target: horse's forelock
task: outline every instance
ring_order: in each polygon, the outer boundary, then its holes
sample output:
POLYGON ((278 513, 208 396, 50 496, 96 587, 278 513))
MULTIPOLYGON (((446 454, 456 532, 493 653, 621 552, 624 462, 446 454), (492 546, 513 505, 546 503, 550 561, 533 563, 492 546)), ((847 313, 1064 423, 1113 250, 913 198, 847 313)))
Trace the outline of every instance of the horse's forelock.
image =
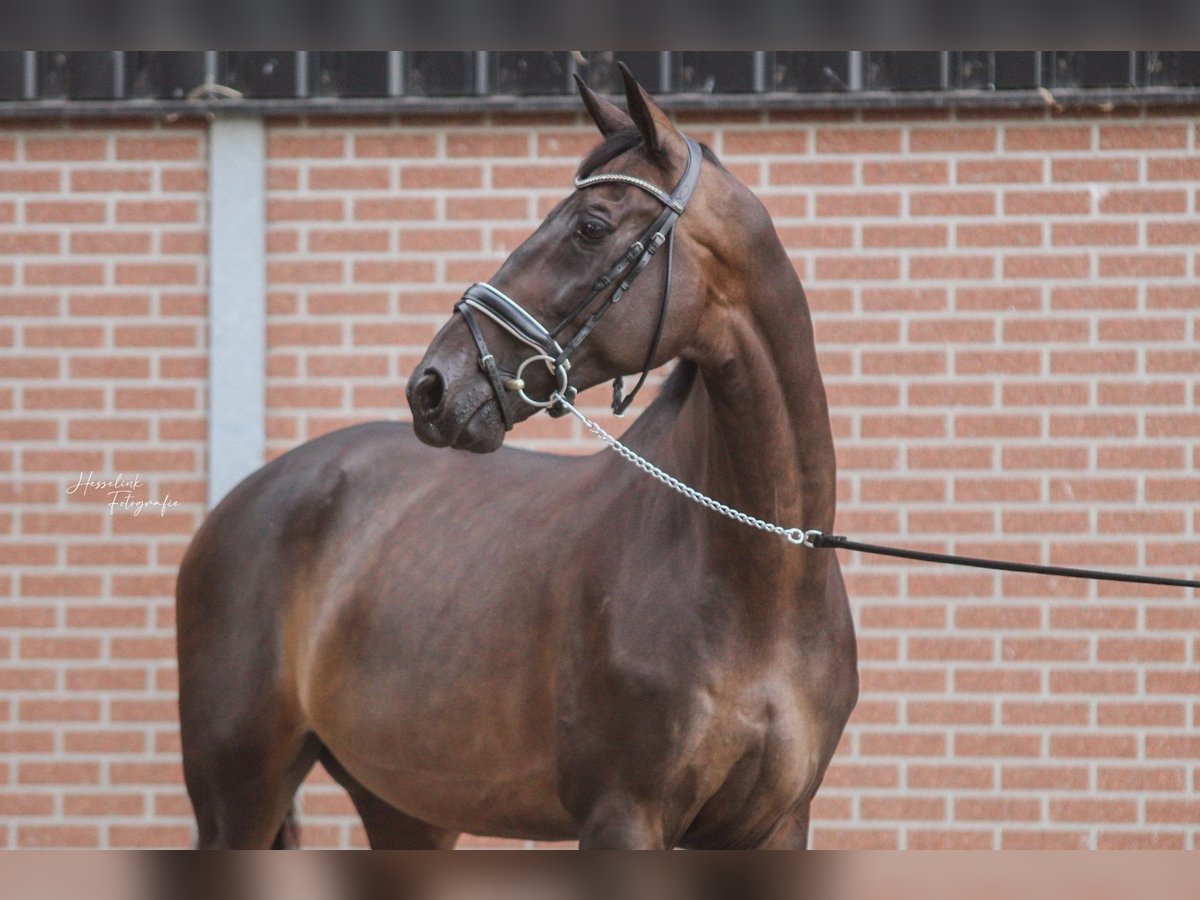
POLYGON ((601 166, 620 155, 642 143, 642 137, 635 127, 615 132, 594 148, 588 154, 581 162, 578 168, 577 177, 583 178, 588 176, 601 166))
MULTIPOLYGON (((581 162, 575 177, 583 178, 588 177, 603 165, 624 153, 642 144, 642 137, 636 128, 627 128, 612 134, 591 150, 581 162)), ((703 157, 715 166, 724 169, 724 167, 713 151, 706 144, 700 143, 703 157)))

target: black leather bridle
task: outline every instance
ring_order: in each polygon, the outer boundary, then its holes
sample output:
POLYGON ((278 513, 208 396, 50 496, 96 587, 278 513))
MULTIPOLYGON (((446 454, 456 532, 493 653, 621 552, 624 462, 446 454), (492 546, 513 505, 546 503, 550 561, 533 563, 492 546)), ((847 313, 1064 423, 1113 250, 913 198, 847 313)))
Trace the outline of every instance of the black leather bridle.
POLYGON ((613 379, 613 413, 622 415, 644 384, 651 369, 663 332, 669 300, 675 226, 684 211, 699 179, 702 155, 700 144, 686 137, 688 157, 684 173, 670 194, 642 179, 620 173, 602 173, 574 180, 576 190, 606 183, 625 183, 639 188, 663 203, 663 211, 626 253, 597 280, 571 312, 552 329, 548 329, 514 300, 484 281, 470 286, 454 310, 463 317, 477 347, 479 365, 490 381, 507 431, 515 424, 505 398, 511 393, 532 406, 546 409, 551 416, 561 416, 567 411, 559 399, 573 400, 576 392, 569 382, 570 357, 593 331, 605 313, 622 298, 636 278, 644 271, 663 244, 667 244, 666 278, 657 324, 638 382, 628 396, 623 396, 623 376, 613 379), (476 319, 476 313, 486 316, 511 336, 536 351, 519 365, 513 374, 499 369, 476 319), (542 361, 555 378, 556 389, 545 401, 532 398, 525 392, 524 371, 534 361, 542 361), (564 329, 590 308, 598 296, 615 282, 617 286, 591 313, 565 346, 558 340, 564 329))

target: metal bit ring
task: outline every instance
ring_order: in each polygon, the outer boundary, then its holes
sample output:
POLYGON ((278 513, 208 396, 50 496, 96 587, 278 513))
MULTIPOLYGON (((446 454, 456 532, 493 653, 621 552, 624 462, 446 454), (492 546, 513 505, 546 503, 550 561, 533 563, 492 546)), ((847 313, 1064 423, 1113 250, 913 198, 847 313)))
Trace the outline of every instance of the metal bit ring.
POLYGON ((554 358, 544 354, 538 354, 525 359, 518 367, 514 378, 523 382, 523 372, 528 365, 536 360, 544 361, 549 371, 553 373, 559 383, 556 391, 552 392, 549 398, 545 401, 535 400, 527 395, 523 386, 515 391, 520 398, 529 405, 539 408, 548 408, 558 403, 560 398, 568 390, 568 375, 565 366, 556 366, 554 358))

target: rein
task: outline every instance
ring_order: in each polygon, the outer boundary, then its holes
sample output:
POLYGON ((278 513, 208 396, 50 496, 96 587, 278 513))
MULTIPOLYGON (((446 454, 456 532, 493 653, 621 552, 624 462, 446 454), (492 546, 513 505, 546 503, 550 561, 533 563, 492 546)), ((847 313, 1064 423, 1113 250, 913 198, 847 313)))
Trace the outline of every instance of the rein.
POLYGON ((842 535, 830 535, 816 529, 790 528, 749 515, 703 494, 651 463, 592 421, 560 393, 558 400, 567 412, 575 416, 588 431, 624 459, 651 477, 700 505, 740 523, 782 537, 791 544, 812 549, 843 549, 878 555, 950 565, 1093 580, 1196 588, 1200 588, 1200 581, 1069 567, 1042 565, 929 552, 856 541, 842 535))
POLYGON ((812 549, 846 549, 870 554, 959 566, 1085 579, 1197 588, 1199 581, 1068 567, 1032 564, 937 553, 866 543, 812 529, 784 526, 751 516, 703 494, 651 463, 597 425, 572 404, 577 390, 569 384, 570 358, 596 327, 603 315, 620 300, 665 242, 667 246, 666 276, 657 324, 639 380, 628 396, 623 395, 623 377, 614 378, 612 409, 617 416, 623 414, 646 382, 662 336, 669 301, 675 228, 699 180, 702 152, 696 141, 685 137, 688 157, 684 173, 670 194, 641 178, 619 173, 601 173, 574 180, 576 191, 600 184, 619 183, 637 187, 663 204, 664 209, 638 240, 597 281, 571 311, 552 330, 547 328, 517 302, 489 283, 480 282, 469 287, 454 309, 465 321, 478 350, 478 364, 489 380, 507 432, 515 424, 506 399, 511 393, 530 406, 544 409, 555 418, 569 413, 579 419, 585 428, 613 451, 645 473, 694 502, 742 524, 782 537, 790 543, 812 549), (500 370, 475 317, 482 315, 535 352, 520 363, 513 374, 500 370), (542 362, 557 382, 550 396, 542 401, 526 394, 525 369, 535 362, 542 362), (586 319, 565 347, 558 339, 563 330, 591 307, 596 298, 619 279, 619 284, 586 319))

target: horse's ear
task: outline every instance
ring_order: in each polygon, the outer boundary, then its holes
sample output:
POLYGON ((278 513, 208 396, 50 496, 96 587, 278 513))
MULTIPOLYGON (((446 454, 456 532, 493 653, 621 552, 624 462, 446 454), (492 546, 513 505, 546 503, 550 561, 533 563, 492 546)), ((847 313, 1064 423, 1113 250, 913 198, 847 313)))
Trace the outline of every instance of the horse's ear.
POLYGON ((588 112, 603 136, 607 137, 616 132, 633 127, 634 123, 628 115, 612 103, 594 92, 576 72, 574 75, 581 97, 588 112))
POLYGON ((683 145, 683 137, 668 117, 641 86, 623 61, 618 63, 623 80, 631 118, 641 134, 648 150, 654 154, 666 154, 671 144, 683 145))

